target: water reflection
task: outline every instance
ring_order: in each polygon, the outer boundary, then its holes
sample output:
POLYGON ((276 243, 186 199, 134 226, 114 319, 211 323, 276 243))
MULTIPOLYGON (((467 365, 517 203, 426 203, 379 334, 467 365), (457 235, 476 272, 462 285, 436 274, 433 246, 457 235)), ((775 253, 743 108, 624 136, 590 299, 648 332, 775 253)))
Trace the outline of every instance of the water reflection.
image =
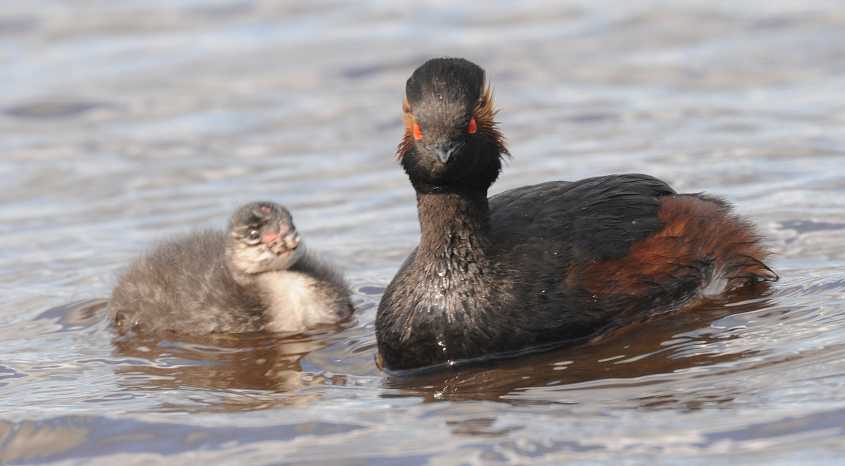
MULTIPOLYGON (((478 400, 505 401, 512 404, 565 404, 578 402, 567 398, 567 393, 585 389, 641 387, 637 392, 648 391, 648 385, 663 383, 676 372, 738 361, 756 355, 756 350, 726 351, 722 343, 742 337, 735 329, 716 322, 730 315, 761 310, 772 305, 771 297, 754 297, 736 295, 732 301, 709 301, 694 308, 657 318, 645 323, 637 324, 589 344, 507 360, 494 361, 467 368, 411 377, 385 377, 384 386, 390 389, 385 396, 422 396, 426 401, 447 400, 478 400), (658 380, 650 376, 663 376, 658 380)), ((732 399, 729 393, 711 394, 699 391, 700 399, 674 399, 668 394, 646 395, 637 398, 637 405, 652 408, 666 407, 694 409, 705 404, 723 403, 732 399)))
MULTIPOLYGON (((204 391, 202 396, 193 398, 190 402, 214 410, 246 410, 261 409, 276 405, 304 405, 319 399, 317 395, 298 392, 304 388, 314 384, 345 385, 345 376, 310 373, 302 367, 302 358, 327 346, 334 331, 323 330, 301 335, 285 337, 263 334, 165 339, 134 337, 117 337, 113 340, 114 356, 122 361, 115 369, 120 387, 127 392, 197 389, 204 391)), ((189 403, 169 402, 161 406, 165 410, 191 409, 189 403)))
MULTIPOLYGON (((88 416, 63 416, 39 421, 26 420, 16 423, 0 422, 0 463, 32 463, 84 458, 89 459, 132 452, 159 455, 174 455, 199 449, 212 451, 231 446, 232 438, 230 426, 198 426, 168 422, 88 416), (150 452, 147 446, 151 443, 157 444, 156 452, 150 452)), ((359 430, 361 426, 351 423, 315 422, 294 425, 280 424, 265 426, 239 426, 237 444, 256 445, 269 441, 291 441, 305 437, 331 438, 359 430)), ((167 460, 166 464, 193 464, 198 462, 195 455, 188 460, 167 460)), ((125 464, 124 457, 120 459, 105 459, 102 464, 125 464)))
POLYGON ((40 313, 35 319, 42 320, 51 321, 60 326, 60 331, 71 331, 94 326, 103 319, 106 315, 108 301, 104 299, 91 299, 87 300, 76 301, 48 309, 40 313))
MULTIPOLYGON (((202 390, 201 394, 162 403, 161 410, 255 410, 274 406, 307 405, 319 399, 319 392, 307 389, 316 385, 354 385, 351 380, 360 375, 376 375, 383 389, 382 397, 420 397, 427 401, 449 401, 472 400, 502 401, 515 405, 549 404, 566 405, 580 402, 580 393, 601 389, 633 389, 631 401, 640 408, 693 410, 728 402, 734 399, 729 391, 711 392, 705 389, 679 395, 665 392, 651 393, 648 386, 670 382, 674 373, 746 360, 758 353, 755 349, 727 350, 725 344, 742 337, 742 328, 733 328, 730 316, 767 309, 771 312, 786 313, 775 308, 771 296, 755 297, 744 295, 727 300, 702 303, 698 307, 637 324, 588 344, 507 360, 493 361, 463 368, 409 377, 384 376, 374 369, 375 344, 372 333, 358 326, 318 330, 302 335, 283 337, 264 334, 166 339, 134 337, 114 337, 113 342, 119 386, 126 392, 151 391, 202 390)), ((476 424, 458 429, 478 430, 476 424)))
POLYGON ((60 454, 77 447, 81 445, 86 441, 89 434, 89 429, 76 423, 65 423, 24 421, 16 424, 0 421, 0 450, 0 464, 25 461, 32 462, 60 454))

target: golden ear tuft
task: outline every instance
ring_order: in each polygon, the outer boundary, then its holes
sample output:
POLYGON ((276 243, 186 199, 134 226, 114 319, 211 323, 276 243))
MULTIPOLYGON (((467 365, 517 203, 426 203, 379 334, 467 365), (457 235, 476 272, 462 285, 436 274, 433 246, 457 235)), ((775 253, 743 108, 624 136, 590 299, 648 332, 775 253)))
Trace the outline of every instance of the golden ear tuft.
POLYGON ((483 90, 474 110, 473 114, 476 120, 479 133, 485 134, 495 142, 499 149, 500 154, 504 156, 509 155, 506 145, 504 137, 498 129, 498 123, 494 120, 498 111, 495 107, 492 85, 485 85, 483 90))
POLYGON ((404 154, 408 152, 413 147, 414 141, 414 134, 415 120, 410 110, 410 106, 406 96, 403 98, 402 109, 403 113, 402 117, 405 129, 402 140, 398 146, 395 156, 395 160, 401 160, 404 154))
POLYGON ((408 102, 407 97, 404 97, 402 105, 403 114, 402 116, 404 125, 407 133, 411 132, 415 122, 415 120, 410 110, 410 106, 408 102))
POLYGON ((474 114, 478 119, 495 125, 494 118, 496 113, 493 95, 492 87, 488 85, 485 85, 484 89, 479 99, 475 109, 474 114))

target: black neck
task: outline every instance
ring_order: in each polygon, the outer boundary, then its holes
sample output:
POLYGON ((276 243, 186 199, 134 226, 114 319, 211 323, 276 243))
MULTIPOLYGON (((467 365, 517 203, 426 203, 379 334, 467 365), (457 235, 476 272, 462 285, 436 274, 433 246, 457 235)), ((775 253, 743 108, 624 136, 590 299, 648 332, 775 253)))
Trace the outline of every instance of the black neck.
POLYGON ((421 239, 417 258, 425 261, 446 262, 456 265, 472 262, 481 266, 488 246, 489 224, 489 211, 486 191, 476 190, 454 190, 443 187, 417 193, 418 214, 421 228, 421 239))

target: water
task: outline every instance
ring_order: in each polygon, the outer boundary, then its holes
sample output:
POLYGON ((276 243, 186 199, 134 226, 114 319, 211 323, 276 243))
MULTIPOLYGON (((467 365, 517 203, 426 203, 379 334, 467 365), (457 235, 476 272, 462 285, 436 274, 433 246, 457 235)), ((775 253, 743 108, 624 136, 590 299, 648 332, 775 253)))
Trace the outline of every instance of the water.
POLYGON ((0 462, 299 464, 758 464, 838 464, 845 449, 845 11, 838 2, 640 2, 528 3, 313 2, 279 6, 279 1, 54 1, 5 3, 0 21, 0 332, 0 462), (374 368, 373 322, 379 295, 419 235, 412 190, 392 156, 401 133, 400 107, 405 78, 423 59, 444 54, 466 56, 485 66, 495 87, 503 127, 514 155, 493 191, 541 181, 634 171, 663 177, 681 191, 706 191, 731 199, 769 238, 782 279, 769 295, 724 302, 648 324, 600 345, 564 350, 484 367, 408 380, 389 378, 374 368), (104 319, 105 301, 120 269, 155 239, 203 226, 221 226, 236 205, 254 199, 275 199, 289 206, 309 244, 344 266, 355 289, 357 320, 338 332, 316 332, 285 341, 266 337, 187 341, 116 341, 104 319))

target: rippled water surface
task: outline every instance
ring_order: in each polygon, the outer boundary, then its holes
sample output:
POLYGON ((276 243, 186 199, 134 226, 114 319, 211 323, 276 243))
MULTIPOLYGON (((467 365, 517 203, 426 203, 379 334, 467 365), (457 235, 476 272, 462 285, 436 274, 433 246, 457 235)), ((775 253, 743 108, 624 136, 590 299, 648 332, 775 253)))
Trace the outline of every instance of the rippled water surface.
POLYGON ((95 1, 57 1, 5 2, 0 17, 0 444, 0 463, 87 462, 96 464, 177 463, 279 464, 498 464, 840 464, 845 450, 845 32, 845 7, 836 1, 656 2, 461 2, 95 1), (606 173, 645 172, 664 178, 680 191, 705 191, 731 199, 769 238, 782 279, 768 295, 734 299, 652 322, 599 344, 416 379, 393 379, 375 369, 373 323, 380 294, 419 235, 413 193, 392 155, 401 133, 400 106, 405 78, 425 57, 463 55, 485 66, 502 110, 499 116, 514 155, 493 191, 551 179, 574 179, 606 173), (156 239, 202 226, 222 226, 234 206, 253 199, 274 199, 289 205, 310 246, 343 265, 354 288, 358 320, 336 332, 323 331, 286 339, 259 337, 181 341, 117 341, 104 319, 109 292, 122 268, 156 239))

